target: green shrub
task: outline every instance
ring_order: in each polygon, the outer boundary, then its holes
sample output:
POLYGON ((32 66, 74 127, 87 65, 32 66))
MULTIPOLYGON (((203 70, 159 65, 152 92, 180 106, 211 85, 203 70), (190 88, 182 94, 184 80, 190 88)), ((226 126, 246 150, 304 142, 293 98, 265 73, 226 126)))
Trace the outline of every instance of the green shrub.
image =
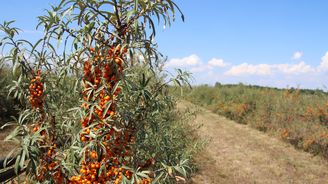
POLYGON ((187 83, 188 73, 178 70, 177 76, 167 80, 162 69, 162 57, 153 41, 155 34, 155 20, 168 26, 177 12, 181 13, 178 6, 171 0, 155 1, 126 1, 106 0, 102 1, 86 0, 62 0, 59 4, 46 11, 46 15, 38 17, 39 21, 38 27, 45 33, 36 43, 18 39, 19 29, 12 26, 14 21, 4 22, 0 27, 5 36, 1 40, 7 52, 5 62, 12 62, 14 80, 7 92, 26 104, 12 124, 16 127, 6 140, 14 141, 20 146, 11 152, 17 157, 14 167, 16 172, 26 169, 27 180, 32 183, 147 183, 173 183, 187 177, 193 165, 189 162, 195 150, 195 140, 183 118, 175 112, 175 103, 172 97, 168 95, 167 85, 172 82, 178 84, 187 83))
POLYGON ((1 65, 1 59, 0 62, 0 127, 10 120, 12 120, 12 117, 17 117, 18 115, 19 110, 23 107, 21 103, 16 99, 10 96, 8 96, 8 87, 12 82, 14 79, 10 71, 10 68, 3 65, 1 65))

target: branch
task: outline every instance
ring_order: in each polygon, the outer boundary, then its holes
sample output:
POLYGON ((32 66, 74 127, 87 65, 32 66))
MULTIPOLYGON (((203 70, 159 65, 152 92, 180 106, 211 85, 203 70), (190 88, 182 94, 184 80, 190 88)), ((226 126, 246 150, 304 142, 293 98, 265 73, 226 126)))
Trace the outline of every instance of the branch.
POLYGON ((117 11, 119 11, 118 7, 117 2, 116 0, 113 0, 115 8, 115 12, 117 19, 118 27, 119 25, 119 30, 121 30, 122 26, 121 20, 120 19, 119 12, 117 11))
MULTIPOLYGON (((28 63, 27 60, 23 54, 23 60, 25 61, 20 61, 18 60, 19 63, 26 69, 30 71, 33 71, 33 70, 30 65, 26 64, 28 63)), ((18 45, 17 44, 13 39, 14 38, 10 38, 10 40, 14 46, 17 50, 19 52, 21 52, 21 50, 20 50, 18 45)), ((33 77, 34 75, 34 73, 32 72, 33 77)))
POLYGON ((100 15, 113 25, 117 30, 119 28, 117 27, 116 27, 115 23, 111 21, 108 17, 109 16, 107 16, 97 9, 92 6, 88 4, 87 3, 87 7, 88 7, 100 15))

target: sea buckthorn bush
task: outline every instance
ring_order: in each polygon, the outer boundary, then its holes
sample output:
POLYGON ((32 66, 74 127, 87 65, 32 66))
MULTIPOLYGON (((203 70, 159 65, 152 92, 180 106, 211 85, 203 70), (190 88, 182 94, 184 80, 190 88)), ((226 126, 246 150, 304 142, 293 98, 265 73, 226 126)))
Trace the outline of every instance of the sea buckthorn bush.
POLYGON ((13 21, 3 23, 0 28, 5 34, 1 41, 7 53, 1 61, 11 63, 17 80, 10 88, 10 93, 26 101, 27 107, 23 109, 14 123, 7 124, 16 126, 7 139, 18 143, 19 147, 8 156, 17 156, 15 167, 16 171, 26 169, 27 181, 34 183, 173 183, 186 179, 192 168, 190 161, 195 150, 196 141, 182 117, 174 110, 175 104, 174 100, 168 93, 168 85, 188 83, 189 74, 177 69, 177 76, 169 79, 163 69, 165 61, 153 41, 155 34, 155 23, 164 22, 167 26, 174 20, 177 12, 181 13, 179 7, 171 0, 156 1, 142 0, 136 1, 118 0, 62 0, 59 4, 47 10, 47 14, 39 17, 38 28, 44 30, 44 37, 33 44, 26 40, 17 39, 20 29, 13 27, 13 21))

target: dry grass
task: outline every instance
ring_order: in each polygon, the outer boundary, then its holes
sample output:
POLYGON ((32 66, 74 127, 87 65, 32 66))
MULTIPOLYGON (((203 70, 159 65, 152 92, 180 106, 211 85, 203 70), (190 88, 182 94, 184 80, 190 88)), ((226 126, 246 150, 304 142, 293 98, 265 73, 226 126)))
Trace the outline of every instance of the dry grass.
MULTIPOLYGON (((328 182, 328 162, 321 157, 315 157, 308 153, 295 149, 293 146, 278 139, 258 131, 246 125, 238 124, 225 118, 204 109, 201 109, 193 123, 203 125, 198 132, 199 136, 210 139, 206 148, 196 159, 199 166, 199 171, 192 179, 191 183, 203 184, 236 183, 303 183, 319 184, 328 182)), ((183 109, 187 107, 192 107, 193 105, 187 102, 181 102, 177 107, 183 109)))
POLYGON ((196 86, 191 90, 187 90, 185 98, 195 104, 200 105, 218 114, 226 117, 238 123, 247 124, 254 128, 270 134, 276 134, 286 141, 298 148, 311 153, 315 155, 320 154, 328 160, 328 93, 318 90, 284 89, 279 89, 250 86, 239 84, 241 85, 221 85, 213 87, 207 86, 196 86))

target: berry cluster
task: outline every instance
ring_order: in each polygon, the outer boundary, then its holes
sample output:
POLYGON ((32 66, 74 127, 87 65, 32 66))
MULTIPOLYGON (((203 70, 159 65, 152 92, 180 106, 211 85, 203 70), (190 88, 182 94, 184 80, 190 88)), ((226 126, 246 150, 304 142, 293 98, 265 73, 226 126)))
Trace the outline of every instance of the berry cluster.
MULTIPOLYGON (((90 49, 91 59, 85 62, 83 71, 84 77, 84 89, 82 93, 84 101, 82 107, 85 113, 85 117, 80 121, 83 129, 80 135, 80 139, 82 143, 87 144, 92 141, 96 148, 87 148, 84 154, 85 156, 80 171, 80 175, 70 177, 70 183, 104 183, 108 182, 117 184, 121 182, 123 177, 131 179, 133 173, 121 167, 126 164, 125 157, 130 156, 130 146, 134 141, 133 131, 130 131, 131 127, 124 127, 119 122, 117 112, 117 99, 121 89, 117 85, 120 80, 123 70, 123 63, 127 50, 119 45, 115 44, 109 48, 100 50, 90 49), (91 108, 93 103, 96 105, 91 108)), ((152 179, 148 178, 144 178, 138 183, 146 184, 151 183, 152 179)))
POLYGON ((55 150, 56 148, 56 144, 53 144, 48 150, 45 154, 43 154, 40 160, 40 164, 38 168, 38 174, 36 177, 37 181, 42 182, 43 182, 50 178, 53 178, 55 184, 56 183, 64 183, 64 175, 62 171, 62 167, 60 166, 59 161, 56 161, 56 154, 55 150))
MULTIPOLYGON (((99 170, 101 166, 101 163, 97 161, 90 162, 82 161, 82 166, 80 170, 81 175, 76 176, 72 176, 70 180, 72 184, 73 183, 77 183, 75 184, 82 183, 106 183, 106 181, 111 181, 116 184, 120 183, 121 182, 123 177, 126 177, 127 179, 131 179, 133 173, 125 169, 116 167, 112 165, 111 167, 109 164, 105 164, 106 171, 105 171, 101 174, 99 174, 99 170)), ((93 153, 92 151, 91 156, 94 160, 97 160, 97 155, 94 151, 93 153)))
POLYGON ((32 79, 29 88, 30 97, 29 95, 29 101, 33 109, 37 109, 37 108, 41 109, 43 108, 44 98, 44 91, 43 84, 41 80, 41 74, 40 70, 38 70, 37 75, 32 79))
MULTIPOLYGON (((47 180, 52 177, 55 183, 63 183, 64 179, 61 167, 58 163, 60 163, 56 159, 56 154, 55 150, 56 148, 56 144, 53 144, 54 140, 47 135, 46 130, 41 130, 40 135, 42 136, 42 140, 38 141, 38 143, 42 151, 40 158, 40 163, 37 168, 38 174, 35 176, 37 181, 42 182, 47 180)), ((38 110, 39 115, 40 115, 37 121, 34 125, 32 131, 35 133, 39 131, 40 127, 44 127, 45 125, 44 123, 46 118, 46 114, 44 110, 44 97, 45 99, 43 83, 41 79, 41 70, 37 70, 36 75, 33 71, 32 73, 34 77, 32 79, 29 88, 30 97, 29 95, 29 101, 31 105, 34 110, 38 110)))
MULTIPOLYGON (((44 105, 44 90, 43 83, 41 80, 41 71, 39 70, 37 70, 36 74, 31 80, 31 82, 29 88, 29 100, 30 104, 34 110, 39 110, 40 116, 37 122, 34 126, 33 128, 33 132, 37 132, 41 126, 45 118, 44 105)), ((45 135, 45 130, 44 130, 39 133, 43 136, 45 135)), ((34 74, 34 72, 31 73, 34 74)))

